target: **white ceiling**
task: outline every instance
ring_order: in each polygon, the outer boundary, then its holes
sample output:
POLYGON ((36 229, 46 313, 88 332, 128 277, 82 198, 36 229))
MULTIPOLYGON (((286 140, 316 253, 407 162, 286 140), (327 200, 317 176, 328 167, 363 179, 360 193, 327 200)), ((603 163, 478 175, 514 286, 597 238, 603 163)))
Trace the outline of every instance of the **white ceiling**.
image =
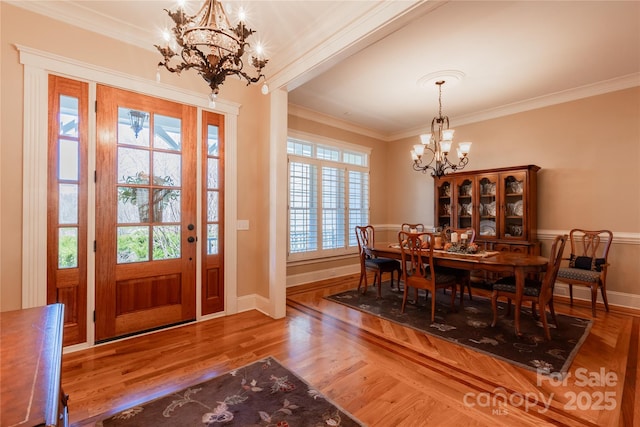
MULTIPOLYGON (((223 3, 230 16, 240 4, 249 10, 248 22, 267 49, 271 61, 265 70, 271 86, 285 86, 290 90, 289 100, 299 111, 312 110, 366 129, 371 134, 388 140, 420 133, 437 113, 437 91, 432 79, 426 86, 419 84, 420 78, 452 69, 460 78, 447 81, 443 88, 443 113, 450 117, 452 126, 614 90, 640 85, 640 1, 448 1, 306 1, 228 0, 223 3)), ((162 8, 175 8, 175 1, 142 0, 122 1, 24 1, 10 3, 119 39, 153 50, 153 45, 161 42, 160 33, 170 22, 162 8)), ((192 1, 191 9, 197 9, 200 1, 192 1)), ((203 81, 203 93, 209 92, 203 81)))

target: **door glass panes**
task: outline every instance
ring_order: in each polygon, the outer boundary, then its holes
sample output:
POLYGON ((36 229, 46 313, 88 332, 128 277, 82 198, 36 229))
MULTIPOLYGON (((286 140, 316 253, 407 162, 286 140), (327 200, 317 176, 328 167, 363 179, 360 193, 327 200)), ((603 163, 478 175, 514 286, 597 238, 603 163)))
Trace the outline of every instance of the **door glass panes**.
POLYGON ((211 189, 218 189, 219 185, 218 176, 219 176, 218 167, 219 160, 214 158, 209 158, 207 164, 208 170, 209 172, 207 176, 207 187, 211 189))
POLYGON ((154 185, 161 186, 174 186, 179 187, 181 184, 181 155, 161 152, 154 152, 154 162, 153 166, 154 174, 154 185))
POLYGON ((480 216, 479 231, 479 236, 496 236, 497 222, 497 210, 496 189, 497 181, 488 177, 480 178, 479 185, 480 198, 479 205, 479 212, 480 216))
POLYGON ((178 118, 169 117, 157 114, 154 114, 154 148, 175 151, 181 151, 181 120, 178 118))
POLYGON ((58 98, 60 106, 57 155, 57 178, 58 232, 58 265, 59 269, 78 268, 79 208, 79 190, 80 186, 79 161, 80 155, 79 146, 79 103, 78 98, 62 95, 58 98))
POLYGON ((207 196, 206 218, 207 224, 207 254, 212 255, 220 253, 218 236, 220 216, 220 186, 219 188, 221 170, 220 169, 221 162, 219 140, 219 130, 218 126, 212 125, 207 125, 207 172, 206 176, 207 196))
POLYGON ((59 99, 60 105, 60 115, 59 120, 60 126, 59 131, 59 135, 63 135, 69 137, 78 137, 78 98, 62 95, 59 99))
POLYGON ((119 226, 117 229, 117 263, 129 263, 149 260, 149 226, 131 226, 127 227, 119 226))
POLYGON ((63 227, 59 228, 58 243, 58 267, 62 269, 67 268, 76 268, 78 265, 78 227, 63 227))
POLYGON ((136 146, 149 147, 149 112, 141 111, 124 107, 118 107, 118 143, 136 146))
POLYGON ((218 254, 218 239, 219 241, 218 232, 218 228, 219 228, 217 224, 208 224, 207 227, 207 254, 218 254))
POLYGON ((180 258, 180 226, 174 225, 170 226, 153 226, 153 260, 173 259, 180 258))
POLYGON ((161 222, 178 223, 181 219, 181 198, 180 200, 181 190, 167 189, 153 189, 153 222, 161 222))
POLYGON ((78 140, 73 140, 59 139, 59 150, 58 154, 59 162, 59 179, 64 180, 79 180, 79 170, 78 166, 79 162, 79 153, 78 140))
POLYGON ((78 224, 78 184, 59 184, 59 224, 78 224))
POLYGON ((149 113, 120 107, 119 114, 117 161, 117 189, 118 203, 117 210, 118 232, 118 263, 124 263, 179 258, 181 253, 180 238, 182 172, 181 167, 181 119, 174 118, 155 114, 149 125, 149 113), (148 143, 148 136, 153 128, 153 148, 148 143), (122 122, 128 115, 130 119, 129 123, 122 122), (128 225, 138 223, 138 227, 128 225), (133 117, 140 121, 134 123, 133 117))

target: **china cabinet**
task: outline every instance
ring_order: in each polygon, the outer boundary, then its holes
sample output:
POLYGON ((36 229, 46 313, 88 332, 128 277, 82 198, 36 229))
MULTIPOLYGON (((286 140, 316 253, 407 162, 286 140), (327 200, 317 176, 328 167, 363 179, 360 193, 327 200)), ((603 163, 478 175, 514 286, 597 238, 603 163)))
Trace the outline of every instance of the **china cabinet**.
POLYGON ((540 245, 537 239, 537 172, 540 168, 534 165, 521 166, 463 172, 458 172, 435 179, 435 227, 472 228, 476 229, 476 242, 485 249, 539 254, 540 245))

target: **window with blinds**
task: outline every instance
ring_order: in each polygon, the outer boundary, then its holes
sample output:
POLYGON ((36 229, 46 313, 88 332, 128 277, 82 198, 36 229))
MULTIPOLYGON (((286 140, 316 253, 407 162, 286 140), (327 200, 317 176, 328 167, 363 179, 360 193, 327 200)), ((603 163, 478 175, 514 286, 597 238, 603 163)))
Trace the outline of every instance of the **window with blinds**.
POLYGON ((369 223, 369 173, 368 162, 369 152, 367 148, 350 146, 334 141, 311 141, 312 137, 302 139, 289 137, 287 146, 288 154, 288 165, 289 203, 288 207, 289 243, 288 253, 290 260, 298 260, 342 255, 354 252, 357 248, 357 242, 353 231, 356 225, 363 225, 369 223))

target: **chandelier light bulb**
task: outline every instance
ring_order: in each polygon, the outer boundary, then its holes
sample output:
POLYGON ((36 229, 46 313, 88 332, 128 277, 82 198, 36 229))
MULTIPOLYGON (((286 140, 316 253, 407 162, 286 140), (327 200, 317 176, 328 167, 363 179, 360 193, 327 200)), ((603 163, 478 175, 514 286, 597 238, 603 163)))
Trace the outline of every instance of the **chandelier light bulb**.
POLYGON ((267 95, 269 92, 269 88, 266 82, 262 85, 261 90, 261 92, 263 95, 267 95))
POLYGON ((216 94, 212 92, 209 96, 209 106, 210 108, 214 108, 216 107, 216 103, 215 101, 217 97, 217 95, 216 94))
POLYGON ((239 22, 243 22, 246 21, 246 12, 243 7, 240 7, 238 11, 238 16, 239 22))
POLYGON ((424 145, 429 145, 431 142, 432 134, 428 133, 429 134, 424 134, 420 135, 421 143, 424 145))
POLYGON ((453 129, 443 129, 442 134, 442 138, 443 140, 452 141, 455 130, 453 129))

